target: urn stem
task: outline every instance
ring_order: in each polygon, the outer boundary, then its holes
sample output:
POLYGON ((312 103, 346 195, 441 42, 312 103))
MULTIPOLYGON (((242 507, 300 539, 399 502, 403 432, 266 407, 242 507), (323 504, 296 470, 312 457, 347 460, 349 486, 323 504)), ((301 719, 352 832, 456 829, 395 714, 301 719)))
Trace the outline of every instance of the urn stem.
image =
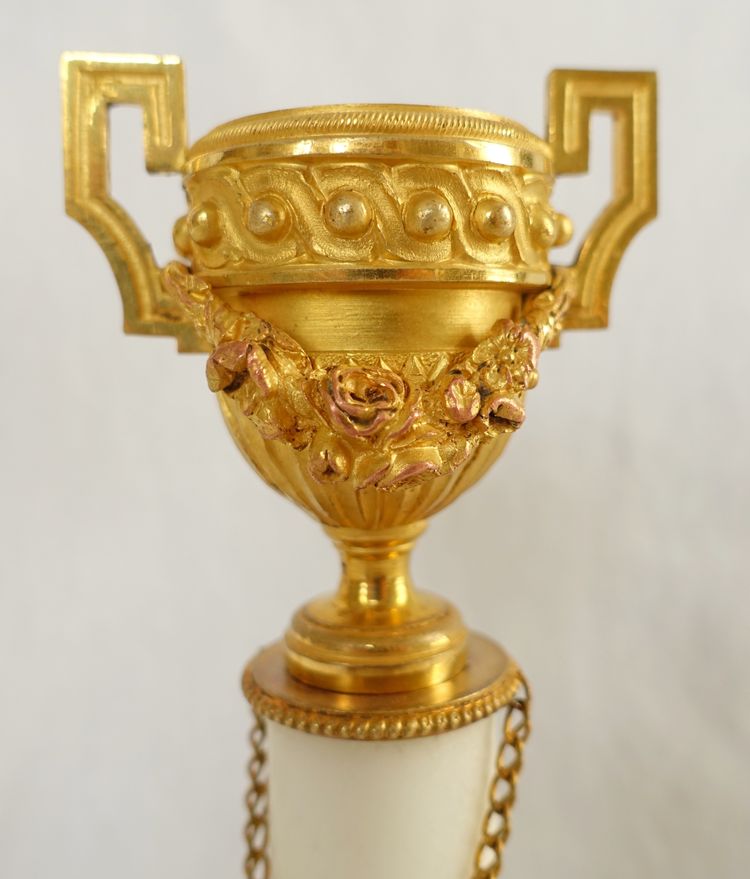
POLYGON ((342 574, 337 599, 340 604, 350 611, 390 611, 405 608, 413 601, 414 589, 409 570, 410 555, 416 538, 425 530, 426 522, 421 521, 411 524, 378 531, 330 527, 326 529, 334 541, 341 555, 342 563, 342 574))
POLYGON ((457 610, 442 598, 414 589, 408 569, 410 552, 415 541, 425 528, 425 521, 419 521, 385 529, 371 530, 328 526, 326 530, 338 548, 342 559, 342 575, 337 594, 312 600, 297 612, 285 637, 286 668, 296 680, 312 686, 341 693, 380 694, 412 691, 446 682, 460 673, 466 664, 467 631, 457 610))

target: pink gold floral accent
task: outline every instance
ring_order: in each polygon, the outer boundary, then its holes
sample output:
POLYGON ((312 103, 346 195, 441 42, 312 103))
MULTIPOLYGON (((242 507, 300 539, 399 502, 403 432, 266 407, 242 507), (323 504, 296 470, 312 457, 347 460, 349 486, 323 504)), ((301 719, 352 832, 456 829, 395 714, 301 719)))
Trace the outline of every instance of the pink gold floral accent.
POLYGON ((406 388, 403 379, 393 371, 381 368, 353 367, 339 367, 331 370, 322 380, 323 395, 332 426, 348 436, 357 438, 371 437, 378 433, 404 407, 406 388))

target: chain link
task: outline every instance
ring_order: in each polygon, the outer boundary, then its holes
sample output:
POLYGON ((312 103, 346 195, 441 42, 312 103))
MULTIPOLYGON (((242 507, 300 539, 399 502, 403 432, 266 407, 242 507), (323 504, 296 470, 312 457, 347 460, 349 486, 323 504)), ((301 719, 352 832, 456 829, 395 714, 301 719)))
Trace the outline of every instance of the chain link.
POLYGON ((267 849, 269 832, 268 823, 268 761, 265 747, 266 733, 266 721, 254 711, 254 721, 250 736, 250 741, 252 753, 248 768, 250 779, 250 786, 246 799, 249 815, 245 830, 245 835, 248 846, 248 853, 245 863, 245 871, 248 879, 269 879, 271 872, 267 849))
POLYGON ((519 685, 512 700, 503 710, 502 734, 495 765, 495 772, 489 790, 489 805, 483 822, 481 839, 477 849, 472 879, 496 879, 501 871, 504 848, 510 833, 510 813, 515 800, 517 779, 522 767, 523 750, 530 731, 529 713, 531 696, 527 681, 520 675, 519 685))

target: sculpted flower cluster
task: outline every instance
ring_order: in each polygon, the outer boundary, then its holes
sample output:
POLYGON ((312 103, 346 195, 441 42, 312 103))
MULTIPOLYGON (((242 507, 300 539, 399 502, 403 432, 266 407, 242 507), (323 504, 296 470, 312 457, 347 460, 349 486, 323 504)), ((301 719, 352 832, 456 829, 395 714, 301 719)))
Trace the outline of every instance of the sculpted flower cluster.
POLYGON ((457 364, 449 371, 443 396, 447 417, 457 424, 466 425, 478 418, 497 428, 515 429, 522 424, 525 416, 521 399, 525 391, 535 386, 538 379, 537 366, 540 349, 539 338, 528 328, 504 319, 495 328, 495 333, 475 348, 467 358, 457 364))

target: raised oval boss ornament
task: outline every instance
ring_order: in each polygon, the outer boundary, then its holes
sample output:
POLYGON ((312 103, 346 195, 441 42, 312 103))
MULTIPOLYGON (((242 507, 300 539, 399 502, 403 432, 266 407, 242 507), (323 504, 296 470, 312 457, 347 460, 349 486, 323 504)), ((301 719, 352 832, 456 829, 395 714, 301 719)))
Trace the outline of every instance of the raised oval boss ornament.
POLYGON ((342 578, 336 594, 313 600, 296 613, 283 640, 260 652, 245 670, 244 689, 254 711, 247 875, 308 879, 497 876, 528 727, 528 689, 518 666, 490 639, 467 631, 457 610, 438 596, 414 589, 408 570, 408 553, 427 520, 483 476, 524 420, 525 395, 537 384, 540 354, 567 328, 606 327, 610 286, 624 247, 656 210, 656 104, 654 74, 559 70, 550 76, 547 141, 508 119, 476 111, 401 105, 326 106, 249 116, 220 126, 187 147, 181 65, 175 57, 66 54, 62 63, 67 211, 93 234, 108 256, 122 294, 126 332, 175 336, 180 351, 207 351, 206 381, 238 446, 261 477, 319 520, 342 553, 342 578), (182 174, 188 206, 173 228, 180 259, 160 269, 143 235, 108 190, 108 109, 119 102, 142 106, 147 170, 182 174), (591 229, 573 267, 551 266, 548 251, 570 240, 572 225, 549 201, 555 176, 587 169, 589 118, 593 111, 610 112, 614 121, 615 159, 613 197, 591 229), (499 751, 493 762, 489 753, 496 712, 502 717, 499 751), (336 787, 336 778, 350 777, 347 760, 358 766, 358 783, 336 787), (419 740, 419 750, 388 749, 389 740, 419 740), (411 796, 406 820, 392 803, 407 800, 411 796), (444 804, 459 785, 461 807, 444 804), (270 811, 266 735, 270 736, 270 811))

